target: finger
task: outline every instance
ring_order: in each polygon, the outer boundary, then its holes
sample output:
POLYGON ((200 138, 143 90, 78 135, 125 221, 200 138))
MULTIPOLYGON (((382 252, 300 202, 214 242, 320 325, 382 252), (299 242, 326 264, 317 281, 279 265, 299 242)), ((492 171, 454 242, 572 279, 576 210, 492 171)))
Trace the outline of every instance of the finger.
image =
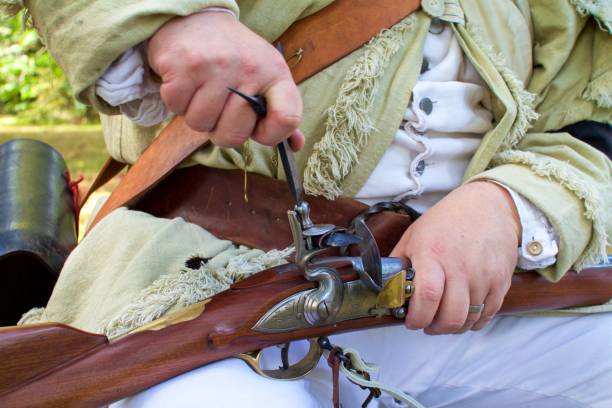
POLYGON ((192 129, 202 132, 209 132, 215 128, 222 112, 228 99, 230 92, 224 84, 215 81, 210 83, 205 83, 198 88, 190 102, 184 117, 186 122, 192 129))
POLYGON ((294 152, 297 152, 303 148, 305 144, 305 137, 301 131, 302 130, 296 129, 292 134, 289 139, 289 143, 291 148, 294 152))
MULTIPOLYGON (((462 328, 455 333, 459 334, 471 329, 476 322, 480 319, 483 310, 476 312, 469 312, 469 307, 484 304, 487 296, 492 289, 490 284, 485 283, 486 281, 482 279, 477 279, 469 284, 470 291, 467 318, 462 328)), ((467 267, 472 271, 479 267, 477 263, 467 267)))
MULTIPOLYGON (((455 333, 459 334, 463 333, 471 329, 474 325, 480 318, 482 315, 482 310, 476 313, 470 313, 468 309, 467 319, 465 323, 462 328, 455 333)), ((468 306, 473 305, 479 305, 484 304, 487 296, 486 294, 475 294, 478 292, 483 293, 482 289, 477 291, 472 289, 470 292, 470 302, 468 306)))
POLYGON ((419 329, 427 327, 431 324, 437 311, 444 291, 445 279, 445 275, 441 266, 431 258, 417 255, 411 257, 416 274, 414 280, 414 293, 410 300, 406 322, 406 326, 411 329, 419 329))
POLYGON ((257 142, 266 145, 275 145, 287 138, 298 128, 302 115, 302 100, 296 85, 291 78, 276 81, 270 88, 265 91, 264 95, 267 101, 267 114, 265 118, 260 121, 255 130, 253 137, 257 142))
POLYGON ((468 282, 462 274, 450 274, 446 270, 446 277, 442 299, 437 313, 434 318, 432 324, 425 329, 425 333, 430 334, 443 334, 454 333, 460 330, 464 325, 468 317, 468 310, 470 300, 468 282))
POLYGON ((183 115, 186 111, 196 90, 196 86, 189 78, 185 77, 186 78, 181 78, 165 80, 160 87, 160 97, 169 110, 179 115, 183 115))
POLYGON ((472 326, 471 330, 480 330, 490 323, 490 322, 499 310, 501 307, 506 291, 497 289, 493 289, 489 294, 484 301, 484 308, 478 321, 472 326))
MULTIPOLYGON (((211 139, 214 144, 223 147, 235 147, 239 146, 252 135, 258 119, 256 114, 246 100, 234 93, 230 94, 215 128, 211 133, 211 139)), ((253 89, 240 89, 241 92, 249 95, 253 93, 253 89)))

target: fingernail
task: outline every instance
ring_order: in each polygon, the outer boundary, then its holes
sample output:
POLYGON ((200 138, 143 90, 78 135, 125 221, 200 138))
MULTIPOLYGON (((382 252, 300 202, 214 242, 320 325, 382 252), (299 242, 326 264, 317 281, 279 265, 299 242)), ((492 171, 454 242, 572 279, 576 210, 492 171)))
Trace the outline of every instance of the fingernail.
POLYGON ((411 324, 407 321, 405 321, 405 325, 407 329, 412 330, 418 330, 421 329, 411 324))

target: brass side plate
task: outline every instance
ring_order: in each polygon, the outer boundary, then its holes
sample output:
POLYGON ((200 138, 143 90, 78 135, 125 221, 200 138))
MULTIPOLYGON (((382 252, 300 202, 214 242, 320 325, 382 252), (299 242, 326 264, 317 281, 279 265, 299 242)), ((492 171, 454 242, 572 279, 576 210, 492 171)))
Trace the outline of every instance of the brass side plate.
POLYGON ((382 290, 378 295, 376 304, 376 308, 385 308, 392 309, 404 306, 406 302, 406 271, 401 271, 386 282, 382 290))
POLYGON ((132 334, 148 330, 157 331, 178 323, 190 321, 200 316, 205 311, 205 305, 212 300, 210 298, 203 301, 184 308, 167 314, 160 318, 153 321, 152 322, 137 328, 123 335, 110 340, 113 342, 132 334))

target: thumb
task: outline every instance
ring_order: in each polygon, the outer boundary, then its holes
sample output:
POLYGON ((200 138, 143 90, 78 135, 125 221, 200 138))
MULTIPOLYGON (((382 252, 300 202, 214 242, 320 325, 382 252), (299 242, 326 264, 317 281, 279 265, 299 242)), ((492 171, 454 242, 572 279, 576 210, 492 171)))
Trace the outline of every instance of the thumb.
POLYGON ((289 138, 289 142, 291 149, 295 152, 297 152, 303 148, 305 143, 305 137, 302 132, 298 129, 296 129, 291 135, 289 138))

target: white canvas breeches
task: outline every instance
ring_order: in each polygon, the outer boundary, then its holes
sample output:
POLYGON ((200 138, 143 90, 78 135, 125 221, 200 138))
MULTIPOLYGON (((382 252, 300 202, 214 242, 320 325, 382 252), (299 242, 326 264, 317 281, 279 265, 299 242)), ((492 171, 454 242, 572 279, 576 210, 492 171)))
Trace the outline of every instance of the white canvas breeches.
MULTIPOLYGON (((523 407, 551 408, 580 407, 612 407, 612 312, 592 315, 553 317, 498 317, 482 331, 455 335, 431 336, 408 330, 401 326, 367 330, 332 336, 331 343, 357 349, 365 360, 379 365, 380 373, 378 379, 404 390, 428 407, 478 408, 523 407)), ((228 359, 189 372, 115 404, 112 408, 204 407, 331 407, 331 371, 324 360, 304 379, 293 381, 268 380, 257 375, 240 360, 228 359)), ((340 398, 343 407, 359 407, 369 393, 341 378, 340 398)), ((384 396, 372 402, 371 407, 400 407, 392 398, 384 396)), ((279 348, 270 348, 265 356, 271 368, 278 368, 279 348)), ((292 343, 291 354, 294 360, 307 349, 306 342, 292 343)))

